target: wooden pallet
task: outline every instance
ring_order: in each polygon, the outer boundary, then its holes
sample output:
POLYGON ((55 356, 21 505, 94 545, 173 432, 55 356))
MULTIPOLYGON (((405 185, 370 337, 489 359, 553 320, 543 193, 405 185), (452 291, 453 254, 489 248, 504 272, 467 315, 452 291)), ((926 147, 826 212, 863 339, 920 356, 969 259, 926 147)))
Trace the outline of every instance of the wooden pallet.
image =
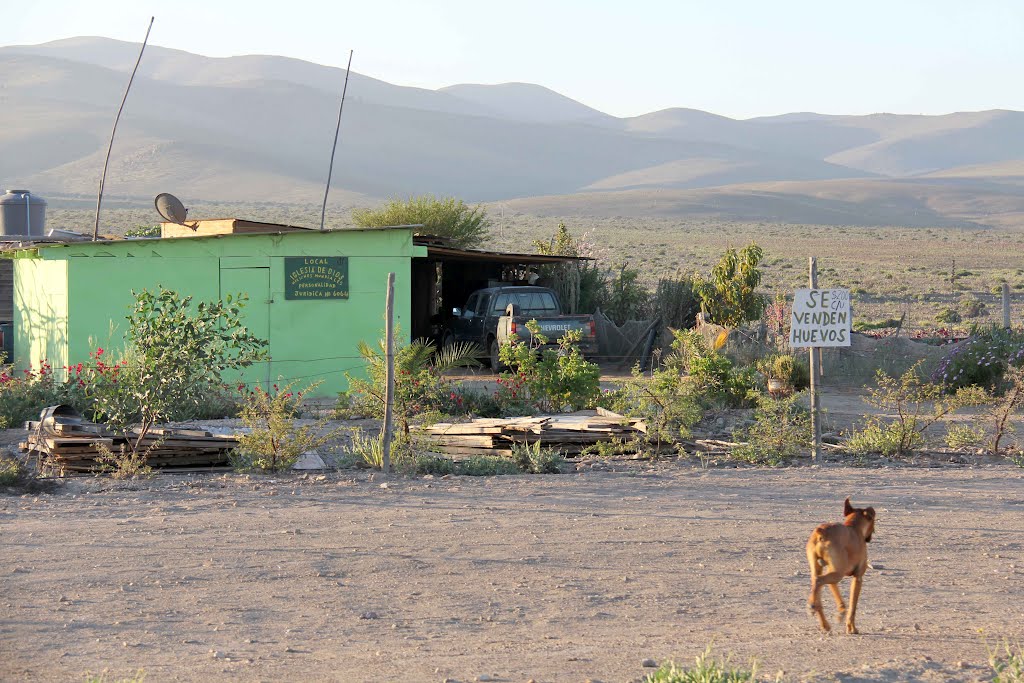
POLYGON ((629 440, 647 429, 642 420, 631 419, 603 409, 593 411, 524 417, 476 419, 465 423, 440 423, 421 429, 431 450, 448 456, 469 457, 476 455, 510 455, 515 443, 540 443, 542 447, 552 448, 567 456, 579 455, 587 446, 599 443, 629 440))
POLYGON ((85 422, 29 422, 24 425, 29 433, 27 439, 19 445, 21 450, 39 457, 43 464, 71 472, 87 472, 101 470, 104 465, 104 457, 107 452, 118 453, 137 444, 146 455, 146 464, 153 468, 204 467, 220 467, 229 463, 229 453, 239 444, 234 437, 214 435, 206 431, 155 427, 139 442, 140 431, 136 428, 125 435, 115 434, 103 425, 85 422))

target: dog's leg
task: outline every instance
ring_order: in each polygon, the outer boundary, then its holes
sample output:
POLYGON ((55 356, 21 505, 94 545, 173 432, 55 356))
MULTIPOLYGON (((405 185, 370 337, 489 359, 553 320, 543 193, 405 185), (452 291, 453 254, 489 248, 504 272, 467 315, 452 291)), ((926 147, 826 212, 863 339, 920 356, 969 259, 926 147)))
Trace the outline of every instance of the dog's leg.
POLYGON ((850 606, 846 620, 846 633, 855 634, 859 633, 855 625, 856 610, 862 585, 862 578, 863 574, 852 576, 852 582, 850 594, 850 606))
POLYGON ((830 631, 830 626, 824 614, 820 599, 820 592, 822 584, 820 581, 822 567, 818 560, 817 555, 810 549, 808 549, 807 556, 810 568, 811 580, 811 591, 808 600, 808 606, 810 610, 817 619, 822 630, 827 632, 830 631))
POLYGON ((847 611, 847 607, 843 599, 839 588, 838 583, 832 583, 827 585, 833 594, 839 612, 843 613, 847 611))

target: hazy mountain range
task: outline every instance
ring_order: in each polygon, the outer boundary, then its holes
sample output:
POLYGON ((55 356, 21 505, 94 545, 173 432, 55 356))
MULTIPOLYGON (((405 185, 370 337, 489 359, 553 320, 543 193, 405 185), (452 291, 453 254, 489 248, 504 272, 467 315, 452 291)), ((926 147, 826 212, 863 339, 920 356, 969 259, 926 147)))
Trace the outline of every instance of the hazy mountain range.
MULTIPOLYGON (((681 107, 630 118, 615 118, 540 86, 528 84, 456 85, 436 90, 397 86, 352 72, 331 191, 335 201, 368 205, 383 197, 427 193, 505 204, 515 209, 542 214, 712 216, 736 219, 828 224, 1013 225, 1024 213, 1024 113, 1003 110, 932 116, 891 115, 837 116, 807 113, 739 120, 681 107)), ((108 196, 147 199, 164 190, 192 200, 301 203, 320 202, 345 71, 288 58, 268 56, 211 58, 149 45, 120 123, 107 182, 108 196)), ((0 185, 27 187, 43 195, 93 195, 97 184, 110 127, 139 45, 87 36, 38 45, 0 47, 0 185)))

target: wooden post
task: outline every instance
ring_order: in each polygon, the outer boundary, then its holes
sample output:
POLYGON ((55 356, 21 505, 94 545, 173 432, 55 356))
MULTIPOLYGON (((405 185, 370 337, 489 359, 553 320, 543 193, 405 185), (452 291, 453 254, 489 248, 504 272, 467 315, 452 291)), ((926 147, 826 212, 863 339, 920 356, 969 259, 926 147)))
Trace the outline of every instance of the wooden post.
MULTIPOLYGON (((820 368, 821 352, 820 348, 809 347, 810 381, 811 425, 813 435, 812 458, 814 463, 818 464, 821 460, 821 435, 819 386, 820 382, 820 368)), ((816 257, 809 257, 809 289, 817 289, 817 272, 816 257)))
POLYGON ((1010 291, 1008 283, 1003 283, 1002 288, 1002 303, 1003 325, 1005 329, 1009 329, 1011 326, 1010 301, 1010 291))
POLYGON ((390 472, 390 463, 392 436, 395 382, 394 369, 394 350, 393 329, 394 307, 394 288, 395 272, 390 272, 387 277, 385 341, 386 369, 385 410, 383 433, 383 445, 382 470, 385 474, 390 472))

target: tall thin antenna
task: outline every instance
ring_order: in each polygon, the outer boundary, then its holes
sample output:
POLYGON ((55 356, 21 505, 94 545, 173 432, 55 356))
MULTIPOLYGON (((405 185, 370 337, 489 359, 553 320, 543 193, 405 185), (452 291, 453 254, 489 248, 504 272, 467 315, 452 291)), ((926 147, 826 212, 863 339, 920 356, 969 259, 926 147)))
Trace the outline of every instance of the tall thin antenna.
POLYGON ((351 65, 354 50, 350 50, 350 54, 348 62, 339 111, 334 140, 332 147, 329 169, 322 209, 320 231, 324 230, 326 207, 329 192, 335 154, 339 133, 341 120, 351 65))
POLYGON ((93 237, 93 241, 98 240, 98 234, 100 213, 102 197, 108 166, 117 125, 122 112, 135 75, 141 61, 155 17, 151 17, 149 25, 136 62, 132 72, 114 122, 102 172, 98 193, 93 237))

